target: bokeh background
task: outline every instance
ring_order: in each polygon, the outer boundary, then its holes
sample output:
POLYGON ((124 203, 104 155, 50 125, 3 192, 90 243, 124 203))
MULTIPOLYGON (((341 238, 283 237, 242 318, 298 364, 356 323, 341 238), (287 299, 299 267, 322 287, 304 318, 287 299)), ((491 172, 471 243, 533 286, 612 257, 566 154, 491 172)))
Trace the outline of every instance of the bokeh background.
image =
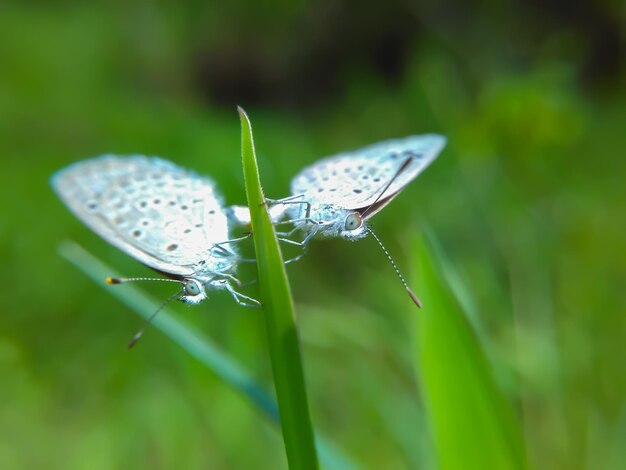
MULTIPOLYGON (((78 222, 52 193, 47 180, 52 172, 74 161, 106 152, 155 154, 214 177, 229 204, 245 203, 236 104, 245 107, 252 119, 264 187, 269 197, 287 196, 289 180, 302 166, 323 156, 388 138, 427 132, 447 134, 449 146, 432 166, 372 222, 406 275, 411 275, 411 239, 425 226, 439 239, 497 381, 522 423, 528 460, 536 468, 622 468, 626 459, 626 272, 624 179, 626 174, 626 14, 623 2, 510 1, 498 2, 407 1, 223 2, 133 0, 100 2, 46 1, 2 2, 0 14, 0 468, 285 468, 282 440, 274 427, 247 402, 154 328, 130 353, 125 346, 142 321, 57 254, 59 242, 72 238, 128 276, 150 272, 105 243, 78 222)), ((314 426, 366 468, 437 468, 411 360, 411 323, 414 309, 373 239, 352 243, 334 239, 315 243, 309 256, 289 269, 300 325, 314 426)), ((271 390, 271 374, 262 316, 234 305, 225 295, 218 294, 195 308, 173 304, 178 316, 210 336, 271 390)), ((159 300, 171 294, 166 285, 145 286, 159 300)))

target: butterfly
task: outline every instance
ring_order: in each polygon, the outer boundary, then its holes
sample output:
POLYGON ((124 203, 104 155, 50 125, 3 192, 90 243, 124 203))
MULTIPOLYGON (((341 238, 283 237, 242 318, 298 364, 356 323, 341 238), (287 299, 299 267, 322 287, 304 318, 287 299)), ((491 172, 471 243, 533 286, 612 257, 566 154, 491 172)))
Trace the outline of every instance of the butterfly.
MULTIPOLYGON (((439 155, 446 143, 446 137, 436 134, 424 134, 383 141, 358 150, 345 152, 322 159, 303 169, 291 181, 291 196, 277 200, 267 200, 270 204, 282 206, 288 219, 279 223, 292 224, 292 230, 281 234, 281 241, 303 247, 306 251, 309 242, 316 236, 341 238, 355 240, 371 234, 390 261, 408 293, 419 307, 420 302, 410 289, 382 242, 367 225, 368 220, 386 206, 439 155), (298 241, 287 238, 297 232, 305 232, 304 240, 298 241)), ((304 253, 293 260, 299 259, 304 253)))
MULTIPOLYGON (((232 244, 240 239, 229 239, 229 222, 225 208, 212 180, 157 157, 105 155, 75 163, 55 173, 51 178, 51 185, 61 199, 82 222, 108 242, 168 278, 159 280, 180 283, 180 299, 187 303, 196 304, 207 298, 207 290, 227 290, 239 305, 254 307, 261 306, 258 301, 236 291, 232 284, 240 284, 235 275, 239 257, 232 244)), ((107 283, 114 284, 135 280, 155 280, 143 278, 108 278, 107 283)))

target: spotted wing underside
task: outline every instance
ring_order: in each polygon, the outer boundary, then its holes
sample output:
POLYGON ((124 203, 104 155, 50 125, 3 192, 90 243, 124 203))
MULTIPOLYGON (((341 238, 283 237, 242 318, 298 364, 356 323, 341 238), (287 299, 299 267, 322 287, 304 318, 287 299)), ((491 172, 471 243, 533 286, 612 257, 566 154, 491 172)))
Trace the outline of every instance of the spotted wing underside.
POLYGON ((212 255, 211 249, 214 244, 228 239, 227 219, 211 180, 156 157, 135 156, 123 157, 106 155, 73 164, 52 176, 52 186, 64 202, 81 221, 107 241, 150 267, 166 273, 184 276, 194 274, 196 264, 210 259, 212 255))
POLYGON ((291 188, 292 195, 302 195, 303 200, 337 205, 345 209, 356 210, 366 208, 378 200, 379 210, 416 177, 433 161, 445 145, 445 137, 433 134, 429 134, 385 141, 354 151, 341 153, 321 160, 304 169, 292 179, 291 188), (398 174, 398 170, 404 166, 402 172, 398 174), (390 186, 381 194, 386 185, 390 186))

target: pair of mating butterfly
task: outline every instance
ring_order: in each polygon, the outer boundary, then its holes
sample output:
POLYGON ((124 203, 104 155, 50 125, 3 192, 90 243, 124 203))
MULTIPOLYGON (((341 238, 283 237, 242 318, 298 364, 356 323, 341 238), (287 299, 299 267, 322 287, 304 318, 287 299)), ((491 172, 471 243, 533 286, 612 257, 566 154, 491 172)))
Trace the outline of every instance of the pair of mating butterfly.
MULTIPOLYGON (((234 275, 239 258, 234 243, 244 238, 230 238, 229 229, 236 223, 244 225, 250 218, 246 207, 225 207, 211 179, 182 168, 160 158, 139 156, 122 157, 107 155, 73 164, 53 175, 51 182, 58 195, 80 220, 107 241, 168 278, 161 280, 179 283, 182 290, 177 294, 183 301, 194 304, 206 299, 206 289, 226 289, 240 305, 258 307, 258 301, 237 291, 233 285, 241 285, 234 275)), ((269 201, 273 206, 271 213, 277 224, 291 223, 293 228, 280 238, 285 242, 307 248, 309 241, 317 235, 355 240, 370 233, 383 249, 407 291, 419 307, 419 302, 408 286, 381 242, 366 224, 367 220, 390 202, 410 182, 433 161, 445 145, 445 137, 429 134, 381 142, 356 151, 343 153, 323 159, 304 169, 291 180, 291 197, 269 201), (306 234, 300 242, 287 237, 298 232, 306 234)), ((145 278, 110 279, 106 281, 113 284, 145 278)))

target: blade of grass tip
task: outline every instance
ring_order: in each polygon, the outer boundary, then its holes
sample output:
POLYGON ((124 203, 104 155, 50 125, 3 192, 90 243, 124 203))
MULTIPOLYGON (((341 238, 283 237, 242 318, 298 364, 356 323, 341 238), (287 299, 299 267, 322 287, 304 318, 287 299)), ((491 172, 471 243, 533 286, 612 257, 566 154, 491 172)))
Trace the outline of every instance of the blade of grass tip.
POLYGON ((426 306, 422 315, 415 316, 415 349, 417 374, 425 399, 425 403, 441 469, 522 469, 526 467, 521 430, 510 406, 494 381, 488 362, 469 321, 447 283, 436 258, 423 239, 416 239, 413 244, 421 294, 426 306))
POLYGON ((238 107, 242 129, 242 158, 245 182, 258 268, 260 297, 264 308, 272 367, 288 463, 290 469, 318 469, 317 455, 315 451, 314 436, 309 412, 300 347, 292 299, 283 260, 273 226, 266 207, 256 161, 251 124, 244 110, 238 107))
MULTIPOLYGON (((244 396, 266 417, 276 424, 280 424, 277 404, 273 399, 252 377, 240 364, 225 352, 210 339, 171 315, 167 309, 163 309, 153 321, 152 325, 161 331, 192 356, 218 376, 225 383, 244 396)), ((74 242, 66 241, 59 246, 60 254, 109 293, 115 297, 144 319, 153 314, 160 304, 135 286, 127 284, 119 288, 110 288, 102 281, 107 277, 121 277, 113 269, 96 258, 74 242)), ((319 435, 317 443, 321 461, 325 468, 332 470, 351 470, 359 467, 352 461, 319 435)))

